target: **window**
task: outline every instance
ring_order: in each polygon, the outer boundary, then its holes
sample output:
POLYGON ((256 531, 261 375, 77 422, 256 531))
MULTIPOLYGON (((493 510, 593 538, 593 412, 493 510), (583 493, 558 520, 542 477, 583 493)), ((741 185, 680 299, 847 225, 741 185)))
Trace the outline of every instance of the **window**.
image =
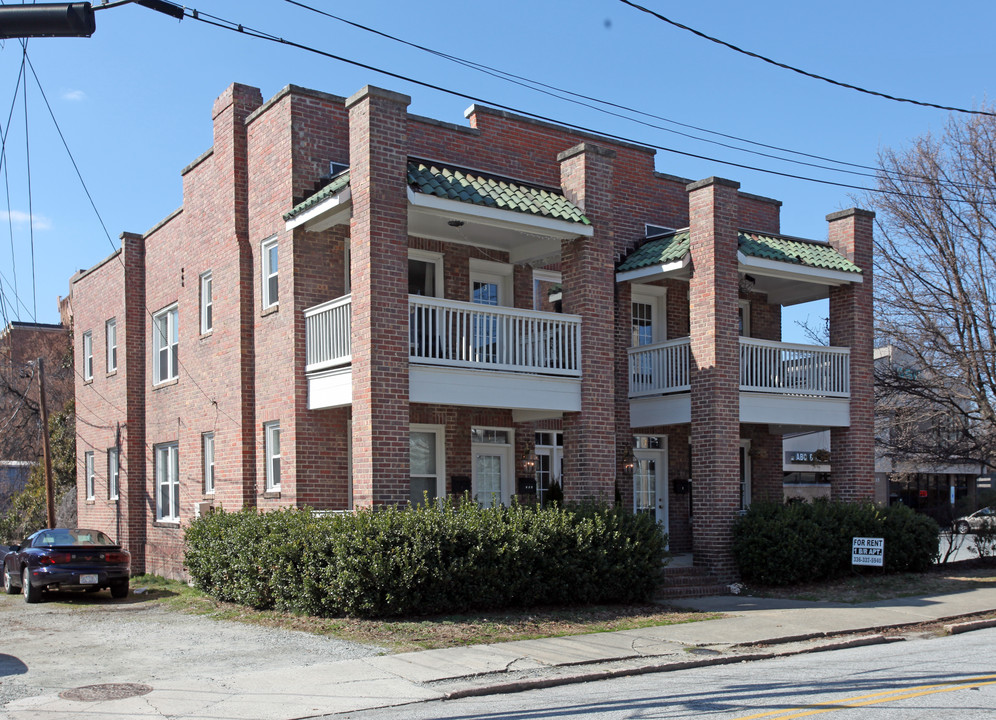
POLYGON ((94 500, 95 496, 95 481, 94 452, 88 450, 85 454, 85 488, 87 500, 94 500))
POLYGON ((118 450, 116 447, 107 449, 108 476, 108 498, 111 500, 119 500, 119 457, 118 450))
POLYGON ((154 383, 156 384, 177 378, 178 374, 178 309, 175 305, 156 314, 153 319, 153 346, 154 383))
POLYGON ((166 522, 179 522, 179 489, 178 466, 178 443, 174 442, 155 446, 155 468, 157 493, 156 520, 166 522))
POLYGON ((214 433, 204 433, 202 437, 203 479, 203 489, 205 494, 212 494, 215 490, 215 466, 214 443, 214 433))
POLYGON ((92 341, 92 333, 88 331, 83 334, 83 344, 82 348, 83 356, 83 372, 84 380, 89 381, 93 379, 93 364, 92 341))
POLYGON ((205 334, 209 332, 213 329, 213 294, 212 271, 207 271, 200 276, 200 330, 201 334, 205 334))
POLYGON ((413 505, 434 501, 444 493, 443 452, 442 446, 445 430, 444 426, 424 425, 410 425, 410 500, 413 505))
POLYGON ((413 249, 408 250, 408 294, 429 297, 443 297, 443 279, 442 275, 443 261, 443 254, 413 249))
POLYGON ((666 288, 647 285, 633 288, 632 293, 631 316, 631 347, 638 347, 663 341, 667 339, 666 326, 666 288))
POLYGON ((276 237, 263 242, 261 246, 262 266, 262 290, 263 310, 278 305, 279 294, 278 271, 278 246, 276 237))
POLYGON ((280 447, 280 429, 279 422, 264 423, 264 436, 266 467, 266 491, 280 491, 281 454, 280 447))
POLYGON ((105 324, 106 354, 106 372, 109 373, 116 371, 117 367, 117 350, 116 319, 111 317, 105 324))

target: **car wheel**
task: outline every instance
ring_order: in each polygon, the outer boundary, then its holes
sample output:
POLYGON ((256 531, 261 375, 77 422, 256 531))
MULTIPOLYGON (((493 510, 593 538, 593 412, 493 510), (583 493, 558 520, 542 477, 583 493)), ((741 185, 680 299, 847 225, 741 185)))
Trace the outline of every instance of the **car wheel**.
POLYGON ((3 574, 3 587, 6 594, 13 595, 18 593, 19 589, 13 583, 9 569, 5 567, 3 574))
POLYGON ((969 524, 965 521, 959 521, 956 525, 955 529, 957 533, 962 534, 967 534, 970 530, 969 524))
POLYGON ((115 599, 122 599, 128 596, 129 588, 129 581, 125 580, 111 585, 110 589, 111 597, 115 599))
POLYGON ((22 587, 25 601, 28 603, 38 603, 41 599, 41 590, 33 586, 30 582, 29 568, 25 567, 23 571, 22 580, 22 587))

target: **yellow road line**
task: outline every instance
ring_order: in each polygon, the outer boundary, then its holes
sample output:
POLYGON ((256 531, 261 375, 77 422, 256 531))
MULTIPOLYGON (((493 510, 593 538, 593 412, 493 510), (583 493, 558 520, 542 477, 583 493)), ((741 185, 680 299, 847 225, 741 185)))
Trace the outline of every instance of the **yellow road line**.
POLYGON ((844 709, 855 708, 892 701, 913 698, 933 694, 996 684, 996 675, 987 675, 969 679, 915 687, 903 690, 895 690, 853 697, 799 708, 778 710, 738 718, 735 720, 754 720, 761 718, 777 716, 777 720, 787 720, 844 709), (835 707, 824 707, 831 704, 835 707))

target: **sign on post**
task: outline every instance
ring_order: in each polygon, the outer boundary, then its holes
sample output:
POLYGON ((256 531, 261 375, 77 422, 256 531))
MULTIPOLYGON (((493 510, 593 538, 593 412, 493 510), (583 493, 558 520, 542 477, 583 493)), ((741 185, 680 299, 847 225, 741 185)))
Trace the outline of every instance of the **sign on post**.
POLYGON ((884 538, 870 538, 854 537, 852 547, 852 565, 871 566, 875 566, 882 567, 884 558, 884 538))

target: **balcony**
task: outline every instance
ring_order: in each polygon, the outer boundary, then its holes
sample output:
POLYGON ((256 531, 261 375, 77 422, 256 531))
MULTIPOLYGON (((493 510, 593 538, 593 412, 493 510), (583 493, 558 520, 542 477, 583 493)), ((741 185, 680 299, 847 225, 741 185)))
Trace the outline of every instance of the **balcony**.
MULTIPOLYGON (((511 408, 533 411, 574 411, 580 409, 580 320, 578 316, 478 304, 418 296, 409 296, 410 401, 511 408)), ((309 378, 309 408, 344 406, 351 402, 351 296, 345 296, 306 310, 306 372, 309 378)))
MULTIPOLYGON (((849 397, 850 357, 848 348, 803 345, 740 337, 739 344, 740 421, 807 426, 816 418, 826 426, 846 426, 849 422, 849 397)), ((634 427, 688 422, 690 418, 690 342, 688 337, 629 349, 629 396, 631 400, 631 422, 634 427)))

